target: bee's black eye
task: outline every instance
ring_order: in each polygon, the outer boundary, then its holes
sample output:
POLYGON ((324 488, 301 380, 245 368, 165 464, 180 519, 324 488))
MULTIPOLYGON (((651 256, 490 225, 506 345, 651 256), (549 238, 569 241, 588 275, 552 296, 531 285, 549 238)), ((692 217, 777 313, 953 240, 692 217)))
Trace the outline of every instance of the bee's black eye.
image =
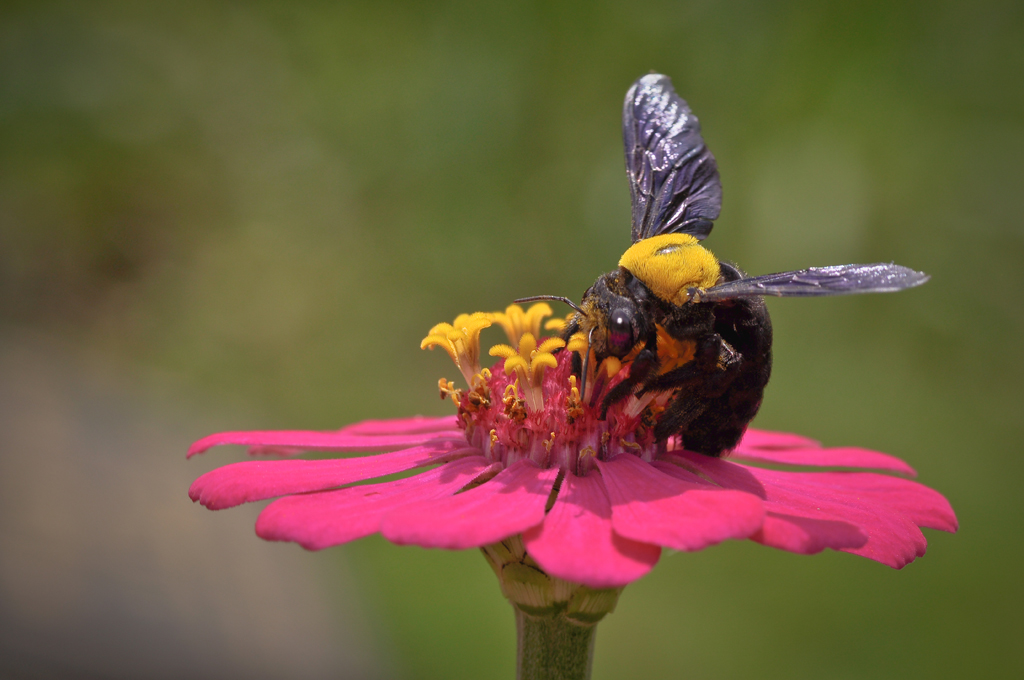
POLYGON ((627 311, 622 309, 617 309, 612 311, 609 317, 608 342, 609 350, 612 354, 618 357, 624 356, 635 345, 631 317, 627 311))

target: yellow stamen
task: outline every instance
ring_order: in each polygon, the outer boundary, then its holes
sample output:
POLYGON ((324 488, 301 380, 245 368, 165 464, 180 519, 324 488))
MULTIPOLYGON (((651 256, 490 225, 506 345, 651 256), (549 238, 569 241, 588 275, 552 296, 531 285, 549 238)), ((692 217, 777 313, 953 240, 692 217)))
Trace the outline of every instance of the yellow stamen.
POLYGON ((512 345, 518 346, 523 336, 530 333, 535 338, 540 335, 541 323, 544 318, 552 315, 552 310, 548 304, 542 302, 534 304, 525 312, 519 305, 514 304, 507 307, 504 313, 498 312, 491 315, 494 320, 503 327, 512 345))
POLYGON ((480 354, 479 339, 480 332, 492 324, 492 315, 479 312, 472 314, 460 314, 452 324, 442 323, 435 325, 421 343, 421 350, 440 346, 447 351, 465 378, 468 385, 472 386, 473 376, 480 372, 479 358, 480 354))
POLYGON ((540 411, 543 407, 543 396, 542 383, 544 370, 557 367, 557 360, 551 352, 566 345, 560 338, 549 338, 538 347, 535 335, 525 332, 520 339, 518 349, 505 345, 494 346, 489 351, 489 355, 504 358, 504 370, 507 375, 517 374, 517 380, 523 388, 527 403, 532 411, 540 411))
POLYGON ((555 318, 547 321, 544 325, 545 330, 552 330, 560 333, 567 327, 574 316, 575 316, 576 312, 570 312, 564 319, 560 318, 555 318))
POLYGON ((552 354, 546 353, 536 352, 532 359, 530 366, 531 376, 531 385, 539 389, 542 383, 543 375, 544 371, 549 368, 557 368, 557 360, 552 354))
POLYGON ((537 347, 536 336, 530 333, 524 333, 521 337, 518 344, 518 352, 521 357, 528 361, 533 355, 537 347))
POLYGON ((462 394, 462 390, 456 388, 453 382, 441 377, 438 382, 440 397, 443 401, 446 397, 450 396, 456 407, 460 407, 460 399, 462 394))
POLYGON ((587 350, 588 346, 587 338, 585 334, 581 332, 577 332, 571 336, 566 346, 569 351, 577 352, 582 355, 587 350))
POLYGON ((556 349, 560 349, 566 346, 565 341, 560 338, 546 338, 535 351, 539 353, 550 353, 556 349))
POLYGON ((550 432, 550 437, 544 440, 543 444, 547 452, 550 453, 556 437, 556 432, 550 432))
POLYGON ((606 376, 610 378, 616 375, 622 369, 622 363, 617 357, 610 356, 605 359, 600 368, 605 372, 606 376))
POLYGON ((474 375, 472 384, 474 389, 482 385, 486 386, 492 375, 488 368, 483 368, 480 372, 474 375))
POLYGON ((572 374, 569 378, 570 388, 570 393, 566 396, 565 405, 569 424, 571 424, 584 415, 584 410, 581 403, 579 390, 576 385, 576 377, 572 374))

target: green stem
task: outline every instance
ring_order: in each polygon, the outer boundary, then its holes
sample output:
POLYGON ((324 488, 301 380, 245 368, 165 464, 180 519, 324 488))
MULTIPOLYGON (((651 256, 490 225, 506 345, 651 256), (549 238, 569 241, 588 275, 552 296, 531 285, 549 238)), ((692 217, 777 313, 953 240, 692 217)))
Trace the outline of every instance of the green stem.
POLYGON ((563 616, 533 617, 514 607, 516 617, 517 637, 517 680, 590 680, 597 625, 582 625, 573 622, 563 616))

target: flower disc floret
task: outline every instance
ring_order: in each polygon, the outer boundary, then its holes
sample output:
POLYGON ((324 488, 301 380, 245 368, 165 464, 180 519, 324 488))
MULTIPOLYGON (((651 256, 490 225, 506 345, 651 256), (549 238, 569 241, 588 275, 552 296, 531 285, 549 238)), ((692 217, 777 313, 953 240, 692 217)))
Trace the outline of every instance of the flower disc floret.
POLYGON ((576 314, 574 311, 563 318, 556 318, 546 321, 543 329, 553 331, 560 334, 568 325, 576 314))
POLYGON ((459 314, 452 324, 440 323, 431 328, 428 334, 421 342, 421 350, 438 346, 445 349, 462 373, 468 386, 473 387, 473 377, 480 372, 479 358, 480 354, 480 344, 479 337, 482 330, 492 325, 492 314, 478 312, 471 314, 459 314))
POLYGON ((532 305, 525 312, 519 304, 509 305, 504 312, 496 312, 492 314, 493 320, 503 327, 512 346, 518 346, 523 336, 528 333, 535 338, 540 336, 541 326, 543 319, 553 314, 549 304, 541 302, 532 305))
POLYGON ((545 371, 557 367, 558 362, 552 352, 565 347, 566 343, 559 338, 547 338, 538 346, 535 336, 528 332, 522 335, 516 348, 506 345, 497 345, 488 350, 491 356, 504 358, 504 370, 507 375, 515 374, 526 395, 526 400, 531 410, 536 412, 542 410, 544 406, 543 379, 545 371))

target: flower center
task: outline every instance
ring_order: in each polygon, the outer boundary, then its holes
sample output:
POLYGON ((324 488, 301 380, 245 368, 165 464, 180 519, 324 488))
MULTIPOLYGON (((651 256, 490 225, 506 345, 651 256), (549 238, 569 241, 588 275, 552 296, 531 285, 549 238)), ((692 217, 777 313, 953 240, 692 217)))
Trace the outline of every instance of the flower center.
MULTIPOLYGON (((602 419, 605 395, 628 376, 633 357, 620 360, 610 356, 598 365, 591 352, 584 394, 573 370, 574 356, 577 370, 583 365, 582 356, 590 351, 581 333, 566 341, 557 337, 537 339, 542 319, 552 312, 543 302, 524 312, 515 304, 503 313, 460 315, 453 324, 438 324, 424 340, 421 347, 441 346, 447 350, 466 378, 467 388, 461 389, 443 377, 439 382, 441 398, 450 397, 458 408, 458 421, 471 445, 480 449, 488 459, 506 466, 527 458, 542 467, 556 467, 584 476, 594 465, 594 459, 603 460, 627 451, 650 462, 665 444, 654 441, 654 426, 670 398, 671 392, 650 392, 640 396, 630 395, 610 405, 602 419), (494 345, 488 353, 501 359, 489 370, 479 368, 479 333, 495 320, 505 329, 511 344, 494 345)), ((545 328, 556 330, 564 327, 564 321, 549 321, 545 328)))

